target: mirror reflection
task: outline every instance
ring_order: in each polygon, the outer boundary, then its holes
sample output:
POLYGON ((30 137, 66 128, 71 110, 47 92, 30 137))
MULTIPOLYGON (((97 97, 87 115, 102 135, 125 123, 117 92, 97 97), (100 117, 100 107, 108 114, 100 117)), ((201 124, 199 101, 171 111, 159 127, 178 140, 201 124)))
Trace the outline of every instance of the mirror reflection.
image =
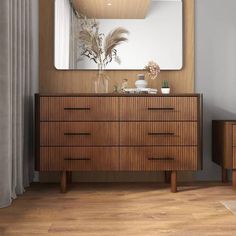
POLYGON ((73 0, 55 0, 55 43, 54 64, 57 69, 66 70, 91 70, 100 68, 112 70, 136 70, 143 69, 147 62, 151 60, 158 62, 162 70, 178 70, 182 68, 183 60, 183 48, 182 43, 183 39, 182 32, 182 1, 178 0, 73 0))

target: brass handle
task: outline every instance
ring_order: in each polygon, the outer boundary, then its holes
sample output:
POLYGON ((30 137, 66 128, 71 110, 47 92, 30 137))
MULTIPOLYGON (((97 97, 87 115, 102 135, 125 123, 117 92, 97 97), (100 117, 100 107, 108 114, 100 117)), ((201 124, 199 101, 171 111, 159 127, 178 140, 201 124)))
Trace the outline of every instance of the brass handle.
POLYGON ((151 157, 149 158, 148 159, 148 160, 153 161, 173 161, 176 159, 172 157, 151 157))
POLYGON ((175 134, 176 133, 168 132, 161 132, 157 133, 153 132, 155 133, 148 133, 148 135, 153 136, 174 136, 175 134))
POLYGON ((152 108, 148 108, 148 110, 155 111, 172 111, 176 109, 172 107, 156 107, 158 108, 153 107, 152 108))
POLYGON ((89 158, 64 158, 65 161, 88 161, 92 159, 89 158))
POLYGON ((73 107, 75 108, 71 107, 65 107, 64 110, 71 110, 69 111, 78 110, 91 110, 91 108, 87 107, 83 107, 85 108, 81 107, 82 108, 78 107, 79 108, 73 107))
POLYGON ((63 134, 66 136, 77 136, 75 135, 80 136, 88 136, 92 134, 90 133, 85 133, 87 132, 82 133, 84 132, 78 133, 73 133, 67 132, 63 134))

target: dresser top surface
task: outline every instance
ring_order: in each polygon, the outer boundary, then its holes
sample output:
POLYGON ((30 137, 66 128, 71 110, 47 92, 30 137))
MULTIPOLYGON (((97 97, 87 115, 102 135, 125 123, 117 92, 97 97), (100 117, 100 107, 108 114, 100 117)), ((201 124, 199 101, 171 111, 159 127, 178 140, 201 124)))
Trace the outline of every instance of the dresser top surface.
POLYGON ((101 94, 93 93, 39 93, 35 95, 37 96, 44 97, 198 97, 202 95, 202 94, 193 93, 173 94, 164 95, 162 94, 132 94, 114 93, 105 93, 101 94))

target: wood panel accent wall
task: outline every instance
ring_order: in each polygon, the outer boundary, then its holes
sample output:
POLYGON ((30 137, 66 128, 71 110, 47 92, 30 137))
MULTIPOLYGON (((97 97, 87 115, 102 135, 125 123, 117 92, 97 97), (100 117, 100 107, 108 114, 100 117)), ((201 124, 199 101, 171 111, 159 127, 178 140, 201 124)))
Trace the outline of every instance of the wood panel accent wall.
MULTIPOLYGON (((92 84, 92 80, 95 75, 95 71, 59 71, 55 69, 54 64, 54 0, 39 0, 39 29, 40 33, 39 44, 39 93, 72 93, 91 92, 92 84)), ((162 71, 158 80, 152 81, 149 84, 154 87, 160 88, 162 79, 166 79, 169 81, 171 88, 174 93, 181 93, 194 92, 194 0, 183 0, 184 10, 184 65, 182 70, 178 71, 162 71)), ((136 181, 154 181, 163 180, 162 173, 142 173, 129 175, 129 173, 104 173, 98 174, 89 172, 91 173, 76 173, 75 178, 76 180, 85 181, 127 181, 131 182, 136 181)), ((114 81, 119 83, 125 78, 129 79, 129 84, 131 87, 136 79, 136 75, 141 71, 109 71, 108 74, 114 81)), ((53 174, 44 174, 40 176, 41 181, 56 181, 60 178, 57 174, 51 173, 53 174)), ((192 173, 184 174, 179 175, 180 181, 192 181, 192 173)), ((110 83, 110 90, 112 90, 113 83, 110 83)))
MULTIPOLYGON (((96 71, 59 71, 54 68, 54 0, 39 0, 39 7, 40 37, 39 41, 40 53, 39 63, 40 61, 39 70, 39 93, 69 92, 72 93, 92 92, 92 80, 95 76, 96 71)), ((184 65, 182 70, 178 71, 162 71, 158 80, 149 82, 151 86, 159 88, 163 79, 167 79, 169 82, 173 92, 178 93, 194 92, 194 0, 183 0, 184 6, 184 65)), ((131 87, 136 79, 136 75, 141 71, 109 71, 108 74, 114 83, 110 82, 110 91, 112 91, 113 84, 116 82, 120 83, 125 78, 129 79, 129 84, 131 87)))

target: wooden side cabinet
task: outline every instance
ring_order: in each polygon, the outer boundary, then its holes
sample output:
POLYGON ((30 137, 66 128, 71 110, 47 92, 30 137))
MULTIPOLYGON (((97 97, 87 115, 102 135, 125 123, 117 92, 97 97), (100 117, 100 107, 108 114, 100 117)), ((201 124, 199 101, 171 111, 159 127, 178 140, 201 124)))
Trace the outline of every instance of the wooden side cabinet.
POLYGON ((213 161, 222 167, 222 182, 226 182, 228 181, 227 176, 227 169, 232 169, 232 184, 234 189, 236 190, 236 121, 230 120, 213 120, 212 125, 212 155, 213 161))
POLYGON ((153 171, 165 171, 166 181, 171 181, 171 192, 177 192, 177 171, 195 171, 202 168, 202 94, 183 94, 162 96, 158 95, 93 94, 36 94, 36 168, 40 171, 61 171, 61 191, 66 192, 66 183, 71 181, 71 171, 118 171, 122 172, 153 171))

